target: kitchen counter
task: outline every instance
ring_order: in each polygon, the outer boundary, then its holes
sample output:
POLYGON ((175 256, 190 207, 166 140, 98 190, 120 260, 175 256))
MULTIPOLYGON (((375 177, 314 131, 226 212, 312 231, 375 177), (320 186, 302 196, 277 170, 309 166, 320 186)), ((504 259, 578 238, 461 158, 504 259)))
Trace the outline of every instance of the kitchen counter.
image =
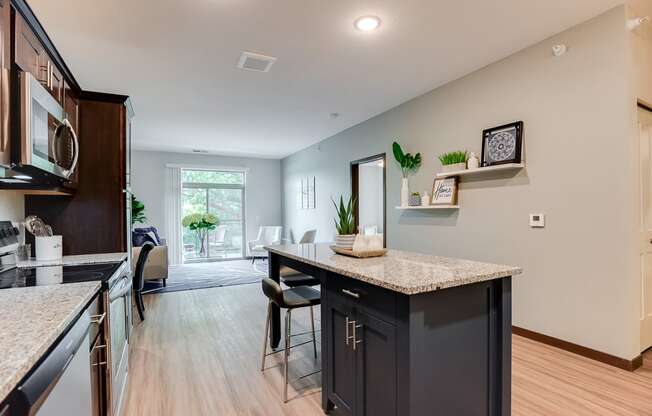
POLYGON ((29 260, 17 262, 16 266, 20 268, 50 266, 61 266, 78 265, 104 263, 116 263, 121 262, 127 259, 127 253, 97 253, 99 254, 73 255, 63 256, 63 258, 59 260, 49 261, 38 261, 34 258, 30 258, 29 260))
MULTIPOLYGON (((317 278, 321 286, 321 330, 322 408, 326 414, 336 406, 344 415, 425 416, 435 413, 445 415, 506 416, 511 415, 511 276, 523 273, 520 267, 493 264, 392 250, 382 257, 357 259, 333 253, 327 244, 269 246, 269 278, 281 282, 281 269, 286 267, 317 278)), ((273 349, 279 345, 281 336, 280 309, 272 303, 269 310, 270 345, 273 349)))
POLYGON ((523 269, 513 266, 501 265, 394 250, 389 250, 385 256, 361 259, 335 254, 325 242, 320 244, 280 245, 264 247, 269 251, 318 267, 390 290, 409 295, 423 293, 521 274, 523 269))
POLYGON ((0 402, 5 399, 21 380, 64 332, 98 291, 100 287, 100 282, 84 282, 61 285, 8 289, 0 291, 0 370, 0 402))

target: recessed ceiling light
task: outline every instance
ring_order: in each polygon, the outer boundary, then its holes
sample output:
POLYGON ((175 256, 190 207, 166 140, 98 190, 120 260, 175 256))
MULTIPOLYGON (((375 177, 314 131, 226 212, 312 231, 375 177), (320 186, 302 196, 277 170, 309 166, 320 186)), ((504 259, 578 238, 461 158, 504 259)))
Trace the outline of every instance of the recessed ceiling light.
POLYGON ((380 25, 381 21, 378 17, 374 16, 363 16, 355 20, 354 25, 358 30, 363 31, 371 31, 377 29, 380 25))

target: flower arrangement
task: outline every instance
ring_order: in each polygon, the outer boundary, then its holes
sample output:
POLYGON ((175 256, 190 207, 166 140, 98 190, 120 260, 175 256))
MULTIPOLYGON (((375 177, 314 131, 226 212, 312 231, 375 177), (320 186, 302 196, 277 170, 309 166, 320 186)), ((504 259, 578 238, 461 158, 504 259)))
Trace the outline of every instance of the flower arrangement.
POLYGON ((219 224, 219 220, 216 215, 208 213, 187 214, 182 220, 182 225, 190 230, 195 232, 200 244, 200 256, 205 255, 205 242, 208 232, 215 229, 219 224))

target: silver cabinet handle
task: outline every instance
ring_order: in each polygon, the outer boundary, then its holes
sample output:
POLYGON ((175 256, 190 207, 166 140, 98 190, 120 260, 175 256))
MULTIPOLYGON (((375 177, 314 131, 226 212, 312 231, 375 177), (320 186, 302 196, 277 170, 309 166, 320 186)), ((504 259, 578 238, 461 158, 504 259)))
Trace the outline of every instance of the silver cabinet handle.
POLYGON ((100 362, 96 363, 90 364, 95 367, 96 366, 104 366, 108 363, 105 361, 100 362))
POLYGON ((349 323, 350 325, 349 319, 347 316, 345 319, 345 344, 348 345, 349 345, 349 323))
POLYGON ((91 323, 94 324, 101 325, 104 320, 106 316, 106 313, 104 313, 100 315, 91 315, 91 323))
POLYGON ((352 335, 353 340, 352 347, 353 351, 356 351, 356 345, 363 342, 361 341, 363 340, 357 340, 356 332, 356 328, 357 329, 362 327, 362 325, 355 325, 355 321, 352 321, 353 325, 353 337, 352 335))
POLYGON ((347 317, 347 335, 346 345, 349 345, 349 340, 353 340, 353 348, 355 351, 355 332, 356 322, 355 320, 351 320, 347 317), (348 334, 349 334, 348 325, 351 325, 353 329, 352 331, 352 335, 350 337, 348 334))
POLYGON ((358 299, 360 298, 360 295, 357 293, 346 289, 342 289, 341 291, 342 293, 355 298, 358 299))

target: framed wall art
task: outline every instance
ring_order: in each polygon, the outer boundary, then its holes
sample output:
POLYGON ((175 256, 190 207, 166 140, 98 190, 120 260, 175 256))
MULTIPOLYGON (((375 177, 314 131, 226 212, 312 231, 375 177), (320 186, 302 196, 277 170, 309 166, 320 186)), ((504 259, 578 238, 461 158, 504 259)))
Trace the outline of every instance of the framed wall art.
POLYGON ((450 177, 448 178, 435 179, 433 184, 431 204, 434 205, 457 205, 457 177, 450 177))
POLYGON ((484 167, 510 163, 521 163, 521 158, 523 131, 523 122, 520 121, 489 129, 483 130, 482 153, 482 166, 484 167))

